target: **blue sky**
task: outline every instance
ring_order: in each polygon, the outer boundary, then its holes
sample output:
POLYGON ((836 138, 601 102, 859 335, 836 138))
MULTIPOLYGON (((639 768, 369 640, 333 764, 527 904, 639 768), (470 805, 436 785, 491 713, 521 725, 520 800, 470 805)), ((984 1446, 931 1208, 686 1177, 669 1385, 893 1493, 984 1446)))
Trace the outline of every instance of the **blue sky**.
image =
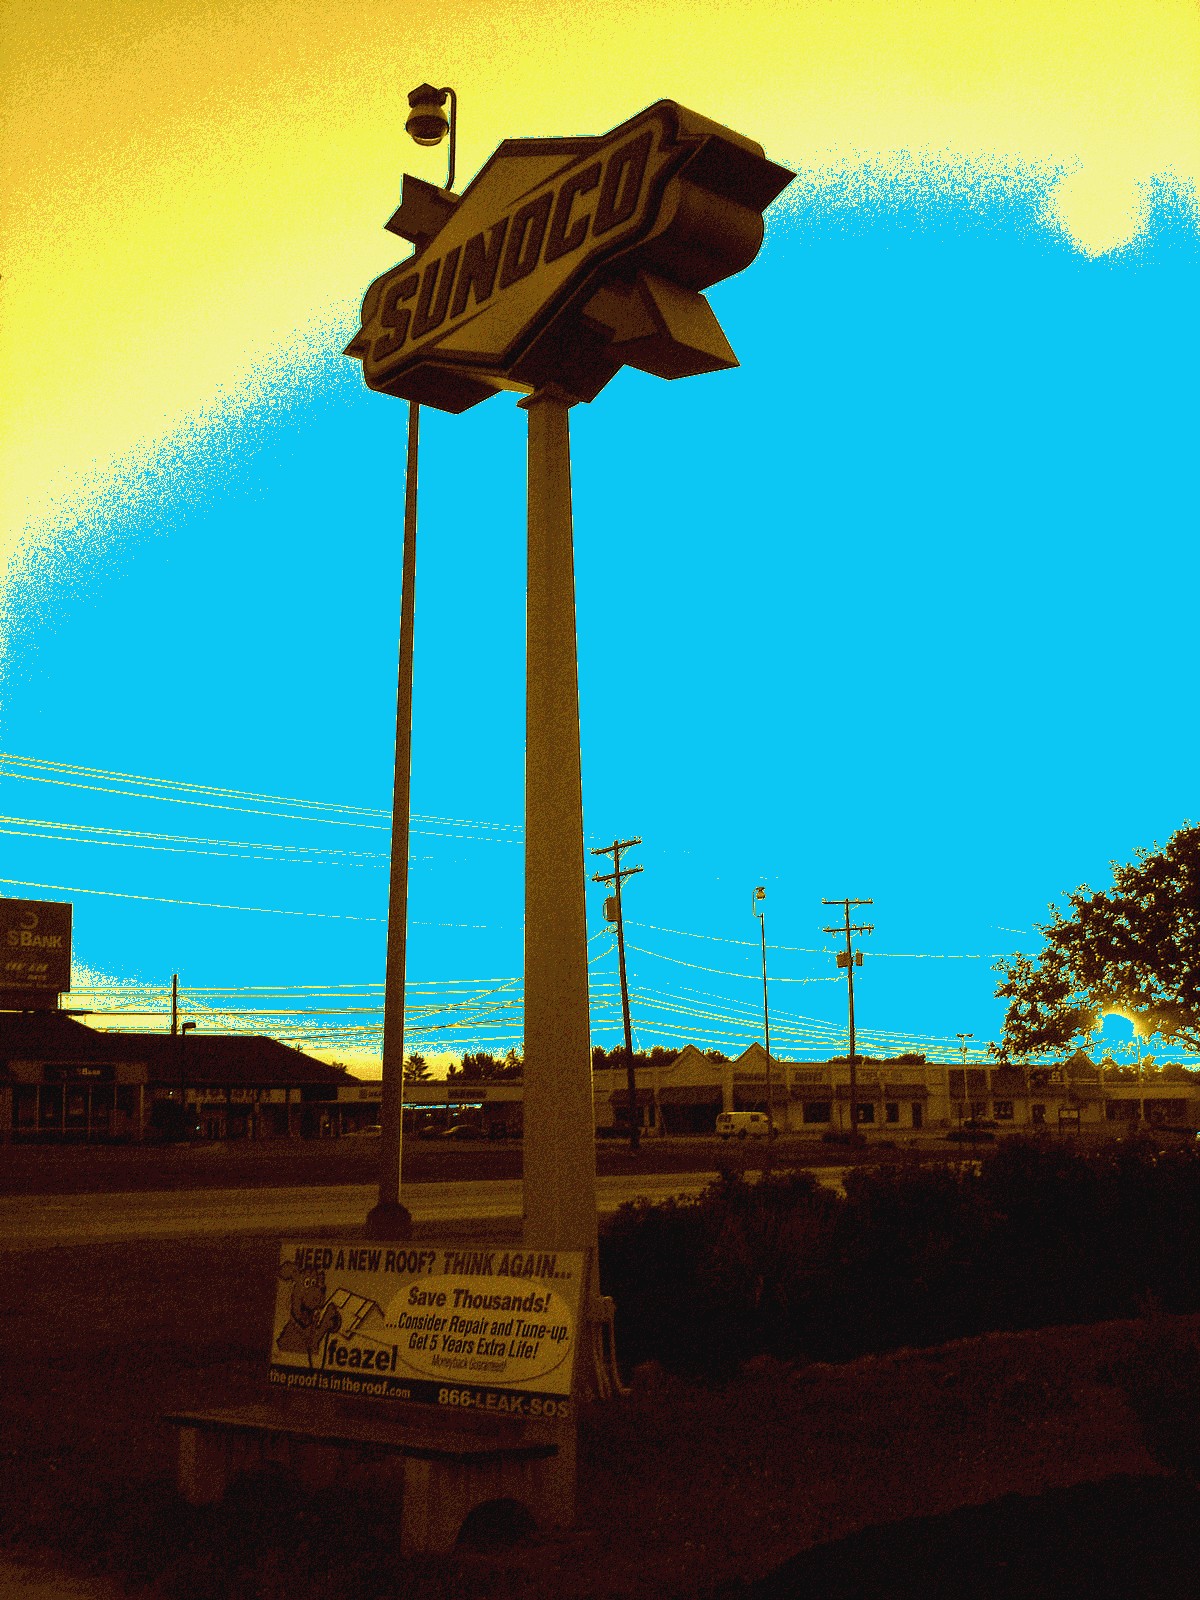
MULTIPOLYGON (((821 897, 873 897, 857 994, 860 1048, 953 1050, 957 1031, 996 1037, 995 955, 1035 948, 1048 903, 1196 817, 1195 512, 1196 214, 1167 182, 1147 190, 1147 227, 1130 246, 1089 257, 1047 217, 1048 169, 931 164, 804 188, 776 213, 758 262, 709 294, 742 367, 672 385, 629 371, 572 415, 585 820, 589 845, 640 834, 643 872, 626 890, 637 1042, 746 1045, 761 1029, 754 884, 766 884, 776 1053, 799 1057, 844 1048, 845 998, 821 897)), ((137 831, 138 841, 37 838, 25 823, 4 838, 4 892, 39 897, 38 883, 153 898, 74 894, 76 959, 96 980, 163 988, 175 970, 191 999, 241 1012, 296 1005, 333 985, 362 986, 362 1013, 289 1026, 372 1028, 382 974, 386 870, 365 857, 255 860, 130 848, 148 833, 376 853, 387 848, 394 704, 405 407, 364 390, 359 365, 340 356, 365 283, 346 285, 344 315, 266 386, 50 539, 9 602, 1 732, 5 751, 79 766, 366 809, 325 813, 176 789, 170 802, 115 794, 84 773, 47 785, 5 766, 0 792, 5 815, 137 831)), ((446 1006, 520 977, 525 417, 502 396, 460 417, 423 413, 412 806, 425 830, 414 834, 409 968, 418 1005, 446 1006)), ((424 1048, 505 1047, 520 1037, 512 991, 417 1021, 424 1048)), ((596 1042, 617 1041, 614 969, 596 890, 590 892, 596 1042)), ((371 1045, 371 1034, 341 1031, 324 1043, 371 1045)))

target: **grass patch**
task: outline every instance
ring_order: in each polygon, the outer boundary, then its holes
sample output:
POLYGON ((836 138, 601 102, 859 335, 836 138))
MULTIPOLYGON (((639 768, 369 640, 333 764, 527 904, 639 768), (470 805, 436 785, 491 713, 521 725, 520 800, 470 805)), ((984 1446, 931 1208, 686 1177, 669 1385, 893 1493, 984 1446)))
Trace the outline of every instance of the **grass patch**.
MULTIPOLYGON (((940 1519, 1019 1495, 1039 1497, 1089 1480, 1124 1479, 1111 1493, 1135 1508, 1148 1474, 1193 1470, 1200 1317, 1141 1300, 1139 1320, 992 1332, 831 1360, 808 1347, 795 1354, 766 1337, 780 1327, 845 1328, 861 1298, 826 1325, 811 1313, 841 1272, 860 1298, 886 1284, 893 1299, 921 1279, 916 1305, 870 1325, 871 1333, 923 1325, 961 1265, 982 1259, 963 1218, 1040 1230, 1041 1249, 1018 1282, 1033 1282, 1087 1233, 1087 1209, 1062 1191, 1079 1177, 1068 1165, 1001 1169, 988 1187, 957 1172, 927 1172, 908 1190, 897 1173, 851 1174, 844 1205, 802 1173, 751 1185, 729 1179, 701 1203, 631 1211, 617 1242, 632 1270, 637 1242, 644 1248, 641 1309, 626 1289, 618 1348, 639 1364, 628 1400, 587 1410, 581 1421, 580 1521, 572 1535, 401 1563, 395 1551, 399 1508, 377 1484, 347 1480, 335 1493, 309 1497, 273 1474, 240 1486, 220 1508, 186 1508, 174 1491, 175 1433, 160 1422, 161 1413, 262 1397, 279 1240, 274 1236, 51 1249, 9 1258, 0 1289, 0 1541, 16 1554, 49 1551, 72 1572, 117 1575, 159 1600, 303 1600, 335 1590, 374 1600, 482 1600, 486 1597, 652 1600, 714 1591, 781 1596, 796 1589, 753 1589, 801 1553, 911 1519, 940 1519), (678 1371, 637 1347, 630 1330, 635 1313, 647 1328, 686 1325, 678 1371), (722 1383, 697 1382, 722 1307, 728 1326, 714 1334, 722 1383), (797 1282, 810 1298, 780 1293, 797 1282)), ((1168 1247, 1148 1252, 1151 1279, 1188 1246, 1190 1170, 1147 1161, 1090 1175, 1091 1233, 1107 1225, 1103 1208, 1124 1196, 1130 1218, 1108 1235, 1122 1264, 1168 1195, 1178 1204, 1168 1247)), ((1098 1497, 1094 1536, 1098 1546, 1114 1501, 1098 1497)))

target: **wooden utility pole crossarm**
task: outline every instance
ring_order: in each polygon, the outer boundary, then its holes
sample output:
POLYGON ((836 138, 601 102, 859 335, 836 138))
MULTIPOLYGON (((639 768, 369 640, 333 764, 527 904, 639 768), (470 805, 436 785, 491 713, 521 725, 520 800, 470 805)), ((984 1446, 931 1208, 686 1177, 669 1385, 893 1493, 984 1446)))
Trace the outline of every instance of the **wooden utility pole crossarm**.
POLYGON ((838 965, 846 967, 848 987, 848 1035, 850 1090, 850 1113, 851 1137, 856 1136, 858 1124, 854 990, 853 977, 855 964, 862 965, 862 954, 853 950, 851 939, 852 934, 869 934, 873 932, 873 925, 850 925, 850 906, 873 905, 873 899, 822 899, 822 905, 839 905, 844 908, 844 926, 825 927, 822 931, 829 934, 845 934, 846 951, 838 956, 838 965))

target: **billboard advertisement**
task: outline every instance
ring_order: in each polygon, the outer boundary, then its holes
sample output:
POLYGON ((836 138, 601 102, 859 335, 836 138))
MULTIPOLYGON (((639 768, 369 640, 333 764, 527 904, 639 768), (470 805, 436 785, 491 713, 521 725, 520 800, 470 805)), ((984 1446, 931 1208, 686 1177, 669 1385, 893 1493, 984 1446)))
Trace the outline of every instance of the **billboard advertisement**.
POLYGON ((527 1417, 564 1418, 569 1416, 585 1254, 509 1248, 427 1244, 386 1246, 351 1243, 292 1241, 281 1246, 269 1381, 276 1387, 422 1403, 438 1407, 527 1417))
POLYGON ((52 1003, 56 994, 70 991, 72 907, 70 903, 0 898, 0 950, 4 959, 0 971, 0 1000, 14 991, 52 1003))

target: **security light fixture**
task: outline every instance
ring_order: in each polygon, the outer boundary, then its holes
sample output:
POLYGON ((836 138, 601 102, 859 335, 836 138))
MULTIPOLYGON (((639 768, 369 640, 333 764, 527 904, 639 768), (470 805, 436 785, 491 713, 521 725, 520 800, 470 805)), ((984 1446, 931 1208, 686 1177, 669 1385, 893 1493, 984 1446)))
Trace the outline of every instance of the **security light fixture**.
POLYGON ((424 147, 436 147, 449 133, 449 170, 445 188, 452 189, 454 181, 456 118, 456 94, 452 87, 437 88, 425 82, 410 92, 408 96, 410 112, 405 125, 406 131, 417 144, 424 147), (445 108, 447 99, 450 103, 448 115, 445 108))

